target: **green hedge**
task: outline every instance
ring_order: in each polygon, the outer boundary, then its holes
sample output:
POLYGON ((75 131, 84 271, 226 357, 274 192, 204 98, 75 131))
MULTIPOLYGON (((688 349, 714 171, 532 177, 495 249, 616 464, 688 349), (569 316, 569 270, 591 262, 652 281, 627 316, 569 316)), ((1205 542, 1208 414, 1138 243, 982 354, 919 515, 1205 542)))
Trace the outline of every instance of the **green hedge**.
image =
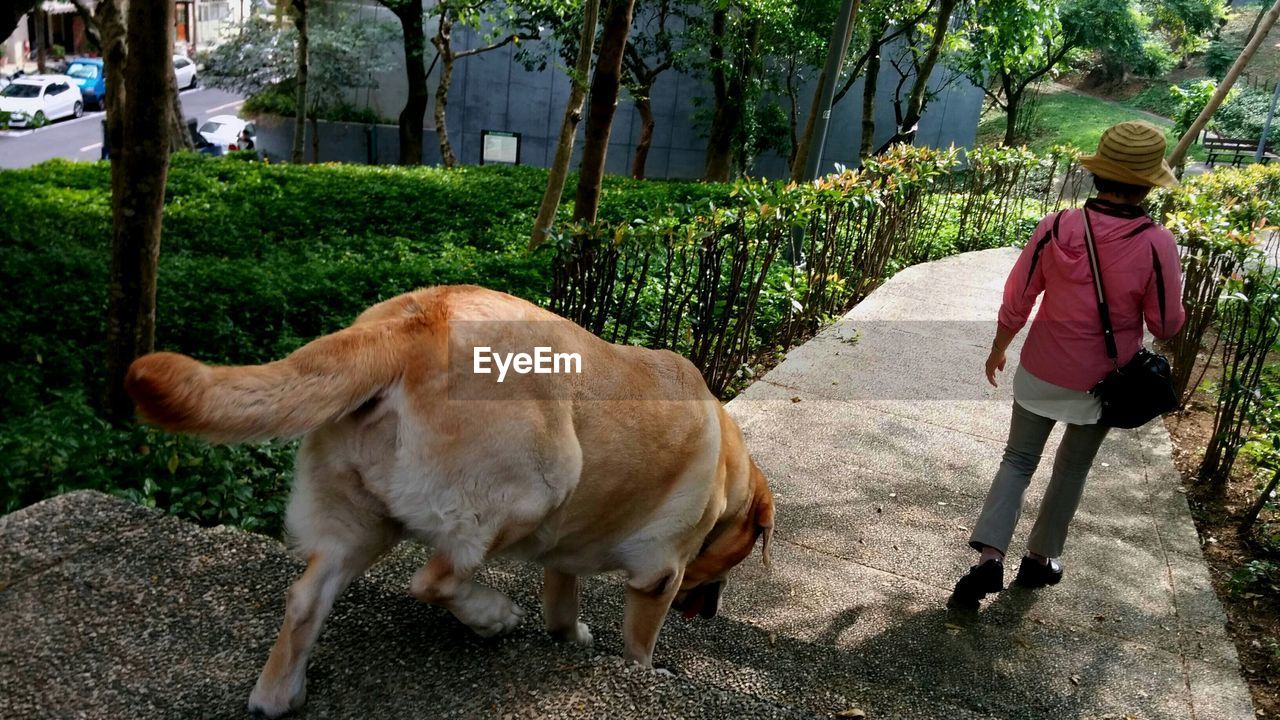
MULTIPOLYGON (((169 178, 158 291, 157 346, 216 363, 253 363, 278 358, 317 336, 343 327, 368 305, 423 285, 474 282, 543 303, 548 292, 550 253, 529 254, 525 249, 546 171, 521 167, 465 167, 452 171, 336 165, 290 166, 176 155, 169 178)), ((105 425, 92 413, 92 400, 101 393, 110 235, 110 166, 54 161, 26 170, 0 172, 0 281, 9 296, 0 309, 0 435, 0 512, 70 489, 91 488, 109 491, 207 523, 229 522, 268 532, 277 531, 292 465, 291 451, 282 444, 230 448, 142 429, 120 432, 105 425)), ((602 220, 622 223, 673 206, 725 198, 725 186, 607 178, 602 198, 602 220)))
MULTIPOLYGON (((1210 129, 1225 137, 1256 139, 1260 136, 1271 101, 1272 94, 1237 84, 1227 99, 1215 113, 1210 124, 1210 129)), ((1173 94, 1173 86, 1163 83, 1156 83, 1145 89, 1128 102, 1131 106, 1171 118, 1176 117, 1181 110, 1180 102, 1173 94)), ((1274 125, 1270 134, 1272 142, 1280 142, 1280 124, 1274 125)), ((1188 80, 1177 86, 1183 89, 1188 89, 1199 80, 1188 80)))
MULTIPOLYGON (((268 165, 238 154, 229 158, 176 155, 169 176, 159 274, 157 345, 213 363, 258 363, 281 357, 309 340, 347 325, 365 307, 419 286, 473 282, 548 304, 555 242, 535 254, 525 250, 546 171, 526 167, 394 168, 347 165, 268 165)), ((26 170, 0 171, 0 285, 8 292, 0 317, 0 511, 7 511, 67 490, 92 487, 208 524, 229 523, 269 533, 279 532, 292 469, 292 443, 223 447, 146 428, 114 429, 96 417, 93 400, 102 393, 106 300, 111 237, 109 166, 54 161, 26 170)), ((968 171, 954 176, 955 154, 886 166, 897 190, 876 201, 894 205, 904 238, 879 272, 968 249, 1007 244, 1020 238, 1042 210, 1045 161, 1022 151, 973 152, 968 171), (918 174, 934 164, 948 169, 939 176, 918 174)), ((602 192, 599 222, 611 238, 625 237, 641 227, 692 228, 710 216, 759 215, 762 187, 607 178, 602 192)), ((746 320, 759 337, 772 338, 808 285, 779 266, 760 289, 761 309, 746 320)), ((836 191, 829 181, 825 189, 771 187, 779 202, 799 204, 797 219, 819 210, 814 200, 836 191)), ((839 183, 863 183, 852 175, 839 183)))

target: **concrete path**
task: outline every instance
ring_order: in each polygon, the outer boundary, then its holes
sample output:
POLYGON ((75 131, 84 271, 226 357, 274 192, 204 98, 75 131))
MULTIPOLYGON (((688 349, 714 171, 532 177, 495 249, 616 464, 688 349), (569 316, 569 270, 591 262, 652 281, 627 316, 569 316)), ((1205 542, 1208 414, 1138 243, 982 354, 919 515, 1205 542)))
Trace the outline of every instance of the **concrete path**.
MULTIPOLYGON (((306 718, 786 718, 848 716, 894 719, 1038 718, 1243 720, 1254 715, 1179 485, 1163 428, 1114 433, 1105 445, 1069 542, 1064 584, 1034 593, 1007 591, 975 617, 950 616, 942 607, 952 583, 971 560, 964 541, 1001 452, 1009 404, 1007 386, 992 391, 979 377, 1003 278, 1016 253, 995 249, 907 269, 730 404, 777 493, 779 526, 772 573, 752 559, 735 573, 721 615, 710 622, 669 618, 656 658, 671 676, 639 670, 620 661, 621 587, 614 577, 585 582, 583 613, 598 641, 593 650, 556 646, 530 621, 502 640, 480 640, 438 609, 420 605, 406 595, 406 584, 426 551, 406 544, 342 597, 312 659, 306 718)), ((273 540, 227 529, 206 530, 92 493, 75 493, 0 518, 0 717, 243 717, 243 705, 281 619, 284 590, 301 567, 273 540)), ((484 578, 536 610, 541 574, 527 566, 500 562, 484 578)), ((1044 480, 1037 478, 1027 515, 1034 512, 1044 480)))

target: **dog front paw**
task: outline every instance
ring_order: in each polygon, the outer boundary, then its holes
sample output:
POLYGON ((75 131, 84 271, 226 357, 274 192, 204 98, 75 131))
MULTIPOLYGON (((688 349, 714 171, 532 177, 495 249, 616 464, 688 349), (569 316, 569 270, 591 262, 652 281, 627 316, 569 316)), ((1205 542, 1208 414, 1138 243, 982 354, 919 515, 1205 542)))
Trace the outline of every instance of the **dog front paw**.
POLYGON ((488 608, 486 612, 479 613, 466 624, 479 636, 487 638, 504 635, 514 630, 522 621, 526 613, 525 609, 509 601, 504 606, 500 605, 488 608))
POLYGON ((256 719, 261 718, 272 720, 279 718, 301 708, 305 703, 306 694, 305 685, 291 689, 287 683, 271 688, 265 688, 260 682, 252 691, 249 699, 247 708, 251 717, 256 719))
POLYGON ((556 630, 550 631, 551 636, 558 642, 572 643, 584 647, 592 647, 594 640, 588 625, 581 621, 577 621, 572 629, 556 630))

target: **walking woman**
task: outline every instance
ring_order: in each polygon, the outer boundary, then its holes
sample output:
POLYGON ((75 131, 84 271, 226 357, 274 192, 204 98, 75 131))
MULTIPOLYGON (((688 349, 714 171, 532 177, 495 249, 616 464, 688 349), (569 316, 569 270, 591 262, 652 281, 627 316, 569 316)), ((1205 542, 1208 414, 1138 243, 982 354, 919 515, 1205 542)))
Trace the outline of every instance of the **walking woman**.
POLYGON ((1184 321, 1179 255, 1172 234, 1149 217, 1139 205, 1154 186, 1172 187, 1178 183, 1164 159, 1165 139, 1162 131, 1144 122, 1124 122, 1105 130, 1095 155, 1081 157, 1080 164, 1093 173, 1097 196, 1087 201, 1083 209, 1069 209, 1043 218, 1006 281, 996 335, 986 365, 987 380, 994 386, 997 372, 1005 369, 1007 348, 1026 322, 1038 297, 1044 295, 1022 350, 1013 385, 1014 402, 1007 447, 969 542, 980 554, 978 561, 957 583, 947 607, 974 611, 985 596, 1004 590, 1004 557, 1019 519, 1027 487, 1038 466, 1047 438, 1057 421, 1068 425, 1054 460, 1052 474, 1014 583, 1031 589, 1058 583, 1064 574, 1060 556, 1089 471, 1108 428, 1099 424, 1101 401, 1089 391, 1116 367, 1123 367, 1142 346, 1143 324, 1159 339, 1177 334, 1184 321), (1115 363, 1108 357, 1085 236, 1087 223, 1092 232, 1118 353, 1115 363))

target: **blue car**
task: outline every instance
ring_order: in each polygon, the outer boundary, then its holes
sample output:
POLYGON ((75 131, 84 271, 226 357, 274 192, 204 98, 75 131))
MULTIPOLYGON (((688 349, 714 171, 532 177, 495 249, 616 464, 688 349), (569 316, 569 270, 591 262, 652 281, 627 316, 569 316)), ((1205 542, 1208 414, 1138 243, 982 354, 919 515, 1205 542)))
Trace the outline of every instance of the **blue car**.
POLYGON ((105 77, 103 60, 95 58, 79 58, 69 62, 65 74, 73 79, 79 87, 85 104, 102 109, 105 97, 105 77))

